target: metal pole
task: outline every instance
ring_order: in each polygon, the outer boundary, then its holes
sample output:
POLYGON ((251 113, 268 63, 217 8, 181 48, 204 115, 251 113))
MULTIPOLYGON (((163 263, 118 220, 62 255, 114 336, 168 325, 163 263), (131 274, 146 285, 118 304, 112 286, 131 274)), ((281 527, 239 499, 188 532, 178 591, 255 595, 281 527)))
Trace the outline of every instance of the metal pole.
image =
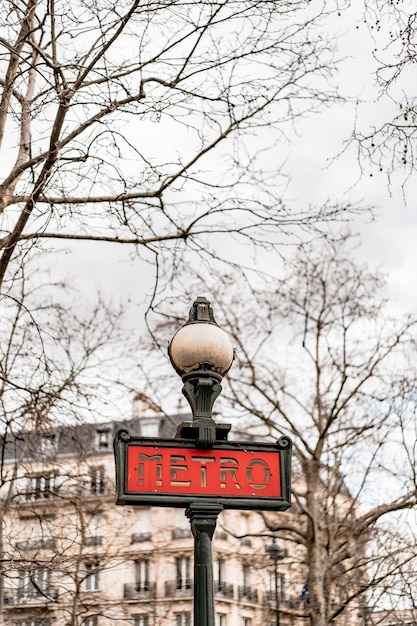
POLYGON ((224 507, 215 503, 211 504, 203 502, 192 502, 186 511, 186 514, 190 521, 191 528, 194 538, 194 626, 215 626, 214 597, 213 561, 212 554, 212 539, 216 525, 217 517, 224 507))
POLYGON ((277 558, 275 558, 274 560, 274 564, 275 586, 275 594, 276 616, 276 626, 280 626, 280 606, 278 588, 278 573, 277 558))

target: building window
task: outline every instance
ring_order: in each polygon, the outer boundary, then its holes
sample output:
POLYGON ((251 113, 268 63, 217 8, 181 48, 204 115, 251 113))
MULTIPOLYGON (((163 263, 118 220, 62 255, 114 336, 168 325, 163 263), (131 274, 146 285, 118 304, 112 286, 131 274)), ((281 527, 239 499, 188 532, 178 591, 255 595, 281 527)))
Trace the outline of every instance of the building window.
POLYGON ((142 417, 140 421, 140 432, 141 436, 148 437, 159 437, 161 421, 161 416, 156 416, 154 417, 142 417))
POLYGON ((37 568, 22 570, 19 574, 19 595, 24 596, 36 596, 49 595, 50 589, 50 583, 51 571, 43 567, 37 567, 37 568))
POLYGON ((133 626, 149 626, 149 622, 148 615, 138 615, 133 618, 133 626))
POLYGON ((86 618, 82 621, 83 626, 98 626, 98 620, 97 616, 90 616, 86 618))
POLYGON ((42 567, 40 567, 35 570, 33 577, 33 583, 37 589, 39 589, 43 592, 48 592, 50 588, 51 571, 42 567))
POLYGON ((144 558, 143 560, 139 560, 135 562, 135 573, 136 587, 136 591, 149 591, 149 560, 144 558))
POLYGON ((49 433, 41 436, 40 446, 41 450, 40 450, 43 457, 50 459, 55 457, 57 453, 58 441, 58 437, 57 433, 49 433))
POLYGON ((191 588, 190 572, 190 557, 176 557, 176 588, 179 590, 185 590, 191 588))
POLYGON ((99 588, 99 561, 96 561, 85 564, 85 576, 83 582, 83 587, 85 591, 97 591, 99 588))
POLYGON ((40 475, 28 477, 28 480, 26 492, 26 501, 34 501, 50 499, 57 495, 56 490, 56 486, 57 476, 54 474, 43 474, 45 475, 40 475))
POLYGON ((143 507, 134 507, 134 516, 135 516, 132 528, 131 543, 137 543, 150 540, 152 536, 151 529, 150 514, 149 516, 148 510, 143 507))
POLYGON ((45 549, 53 550, 55 547, 55 538, 51 536, 49 537, 36 536, 32 534, 32 535, 25 539, 16 542, 15 546, 17 550, 21 551, 45 549))
POLYGON ((105 470, 103 466, 98 467, 90 468, 90 493, 97 495, 104 495, 106 491, 105 476, 105 470))
POLYGON ((250 570, 250 566, 248 565, 243 565, 242 570, 242 580, 243 586, 246 590, 250 587, 251 577, 250 570))
POLYGON ((172 531, 172 539, 177 539, 192 538, 192 533, 190 529, 188 528, 174 528, 172 531))
POLYGON ((226 626, 226 615, 221 613, 217 613, 216 616, 216 626, 226 626))
POLYGON ((234 592, 233 585, 226 582, 225 572, 226 566, 226 559, 220 558, 214 562, 214 586, 215 594, 219 594, 225 597, 232 598, 234 592))
POLYGON ((218 559, 215 563, 215 579, 217 574, 217 581, 220 589, 220 587, 224 585, 225 579, 225 560, 223 559, 218 559))
MULTIPOLYGON (((285 575, 278 572, 277 575, 277 586, 278 598, 280 602, 285 602, 286 598, 286 592, 285 575)), ((275 572, 271 571, 270 573, 269 590, 270 588, 269 595, 275 599, 275 572)))
POLYGON ((241 513, 240 520, 241 520, 240 527, 240 533, 243 537, 243 535, 247 535, 249 532, 249 515, 246 513, 241 513))
POLYGON ((287 598, 286 587, 286 581, 285 574, 279 573, 278 576, 278 589, 280 600, 281 602, 285 602, 287 598))
POLYGON ((175 626, 191 626, 191 614, 188 612, 182 612, 180 613, 176 613, 175 616, 175 626))
POLYGON ((98 546, 102 544, 102 538, 100 534, 100 519, 98 515, 93 514, 87 521, 85 529, 85 533, 83 537, 83 546, 98 546))
POLYGON ((242 622, 242 626, 252 626, 252 619, 247 617, 244 617, 242 622))
POLYGON ((239 587, 239 599, 243 599, 250 602, 257 602, 258 598, 258 594, 257 589, 251 587, 251 570, 249 565, 246 564, 242 566, 242 586, 239 587))
POLYGON ((110 429, 106 428, 104 429, 98 429, 96 432, 95 442, 95 446, 96 450, 106 450, 110 448, 110 429))

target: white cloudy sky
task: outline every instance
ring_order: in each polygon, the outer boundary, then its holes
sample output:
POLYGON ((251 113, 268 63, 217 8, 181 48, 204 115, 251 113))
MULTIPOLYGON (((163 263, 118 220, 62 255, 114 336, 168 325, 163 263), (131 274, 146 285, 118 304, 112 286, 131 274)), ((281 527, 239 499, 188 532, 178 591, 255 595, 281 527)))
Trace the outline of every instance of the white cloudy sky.
MULTIPOLYGON (((399 172, 392 178, 392 188, 388 189, 386 175, 377 171, 360 173, 354 149, 349 150, 332 163, 331 158, 340 152, 344 141, 349 138, 355 115, 355 104, 336 105, 298 124, 298 136, 292 138, 288 154, 283 155, 291 180, 288 190, 290 199, 304 205, 308 203, 319 205, 328 199, 343 201, 350 197, 352 201, 375 207, 375 220, 371 221, 368 217, 356 218, 351 225, 352 230, 361 234, 361 244, 357 251, 358 258, 366 260, 370 266, 386 271, 394 311, 417 310, 417 293, 414 275, 417 268, 417 214, 415 204, 417 193, 417 176, 409 180, 403 190, 404 172, 399 172)), ((151 281, 145 265, 130 263, 130 252, 125 249, 88 243, 80 246, 78 255, 71 257, 69 275, 76 276, 84 296, 99 289, 112 294, 116 302, 131 297, 136 301, 144 299, 138 296, 151 288, 151 281)), ((369 105, 361 107, 359 119, 365 126, 390 114, 387 101, 375 105, 376 89, 374 83, 372 59, 372 44, 367 27, 361 20, 357 4, 340 18, 335 18, 334 27, 337 34, 341 56, 345 57, 338 80, 343 92, 354 100, 356 96, 369 101, 369 105)), ((56 262, 67 268, 64 256, 56 262)))
MULTIPOLYGON (((361 244, 357 252, 358 258, 367 261, 371 267, 380 269, 386 273, 394 311, 402 312, 417 309, 417 295, 415 274, 417 269, 417 213, 416 209, 417 175, 405 181, 405 171, 399 171, 393 175, 389 189, 386 174, 370 168, 361 174, 353 147, 336 160, 331 159, 341 151, 352 130, 353 120, 358 112, 358 122, 364 128, 380 121, 389 119, 392 109, 387 99, 376 102, 377 91, 374 74, 375 66, 372 62, 372 41, 367 27, 357 12, 359 3, 348 12, 351 21, 339 43, 342 55, 346 57, 340 77, 340 86, 353 100, 351 105, 337 105, 324 112, 315 120, 308 120, 302 126, 298 143, 291 152, 290 160, 292 175, 291 191, 305 200, 319 203, 329 197, 341 199, 349 198, 374 207, 375 219, 356 219, 352 225, 352 231, 360 233, 361 244), (357 110, 354 101, 356 97, 368 102, 357 110)), ((396 89, 410 91, 410 77, 404 74, 396 89)), ((387 34, 382 31, 379 36, 383 38, 387 34)), ((386 44, 383 39, 378 44, 386 44)))
POLYGON ((340 140, 349 135, 349 127, 341 109, 325 114, 326 125, 307 125, 300 140, 298 148, 291 156, 292 173, 291 192, 294 196, 317 204, 329 196, 340 199, 348 197, 355 201, 374 207, 374 220, 368 215, 354 220, 351 225, 352 231, 360 235, 357 253, 358 258, 365 261, 372 267, 380 269, 386 273, 390 295, 400 310, 417 309, 417 295, 415 274, 417 269, 417 215, 415 203, 417 189, 416 178, 408 180, 403 189, 403 172, 393 178, 392 188, 388 189, 386 175, 377 172, 371 177, 368 173, 361 177, 356 161, 351 152, 330 165, 331 154, 336 154, 341 144, 340 140))

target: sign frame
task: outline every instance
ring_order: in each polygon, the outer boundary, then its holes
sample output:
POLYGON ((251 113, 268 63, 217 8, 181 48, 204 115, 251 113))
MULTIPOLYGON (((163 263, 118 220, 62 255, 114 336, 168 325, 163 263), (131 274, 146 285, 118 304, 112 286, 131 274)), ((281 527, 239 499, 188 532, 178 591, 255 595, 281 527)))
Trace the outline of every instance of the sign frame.
POLYGON ((121 429, 116 432, 114 440, 114 448, 116 471, 116 505, 151 506, 162 506, 178 508, 186 508, 196 502, 218 505, 225 509, 273 511, 285 511, 291 506, 291 459, 292 441, 288 436, 282 436, 275 443, 253 442, 217 441, 209 448, 198 447, 195 440, 175 438, 167 439, 134 436, 126 429, 121 429), (218 494, 166 492, 136 491, 128 490, 128 458, 129 450, 131 446, 159 449, 173 448, 181 455, 181 450, 185 451, 190 450, 198 453, 210 451, 237 453, 245 452, 254 453, 276 453, 278 457, 280 488, 280 496, 245 495, 239 496, 218 494))

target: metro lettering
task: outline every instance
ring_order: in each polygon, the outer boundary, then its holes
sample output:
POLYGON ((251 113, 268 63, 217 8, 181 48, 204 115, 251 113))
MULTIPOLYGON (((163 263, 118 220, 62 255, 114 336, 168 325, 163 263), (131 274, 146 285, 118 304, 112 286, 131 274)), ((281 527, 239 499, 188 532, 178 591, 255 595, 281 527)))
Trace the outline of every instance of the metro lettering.
POLYGON ((215 461, 215 457, 206 457, 192 456, 192 461, 200 463, 200 485, 202 488, 207 487, 207 463, 210 463, 215 461))
POLYGON ((183 447, 143 446, 128 446, 128 464, 127 491, 131 493, 153 493, 209 495, 251 497, 262 491, 262 497, 281 497, 280 455, 278 451, 249 451, 242 449, 212 449, 208 450, 183 447))
POLYGON ((255 489, 263 489, 267 487, 269 483, 270 479, 270 470, 268 465, 265 460, 259 459, 255 459, 248 463, 246 471, 247 478, 249 485, 255 489), (253 474, 253 470, 256 465, 262 466, 263 470, 263 480, 255 482, 253 474))
POLYGON ((228 475, 233 482, 235 487, 240 490, 241 487, 237 480, 236 473, 239 466, 238 460, 231 458, 224 458, 220 460, 220 488, 225 489, 227 488, 227 477, 228 475))
POLYGON ((143 453, 139 454, 138 477, 139 477, 138 482, 139 486, 144 484, 145 468, 145 461, 147 470, 149 471, 149 464, 155 462, 156 462, 155 470, 155 483, 158 487, 162 485, 162 455, 149 456, 143 453))
POLYGON ((188 467, 185 456, 181 455, 172 455, 171 458, 170 483, 171 486, 188 486, 192 483, 190 479, 186 480, 178 480, 178 472, 184 471, 186 472, 188 471, 188 467))

